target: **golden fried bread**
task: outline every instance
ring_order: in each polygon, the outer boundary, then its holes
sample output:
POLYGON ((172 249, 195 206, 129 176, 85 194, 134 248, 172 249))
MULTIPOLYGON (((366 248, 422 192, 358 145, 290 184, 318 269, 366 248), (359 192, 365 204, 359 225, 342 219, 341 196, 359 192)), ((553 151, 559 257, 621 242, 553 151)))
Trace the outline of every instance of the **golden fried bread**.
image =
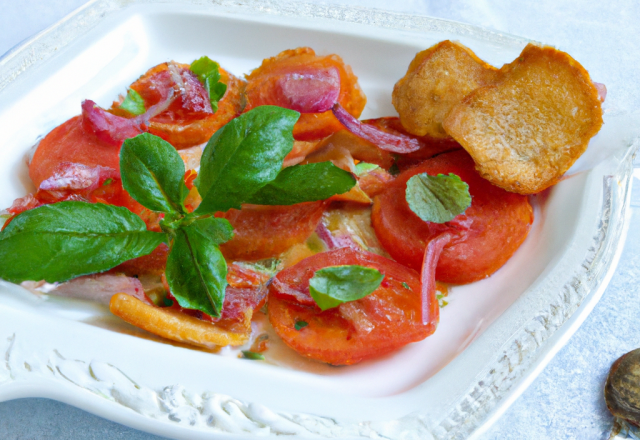
POLYGON ((392 94, 393 104, 399 114, 402 125, 409 133, 420 136, 428 135, 440 139, 449 137, 442 127, 442 121, 449 111, 468 94, 478 88, 492 83, 496 80, 497 69, 478 58, 471 50, 459 43, 445 40, 417 54, 411 63, 405 76, 396 83, 392 94))
POLYGON ((500 81, 493 85, 480 88, 474 91, 452 109, 443 122, 444 129, 470 153, 480 174, 494 184, 509 191, 524 194, 536 193, 556 183, 586 149, 590 138, 596 134, 602 125, 602 112, 597 90, 585 69, 567 54, 550 47, 545 47, 529 44, 516 60, 500 69, 500 81))

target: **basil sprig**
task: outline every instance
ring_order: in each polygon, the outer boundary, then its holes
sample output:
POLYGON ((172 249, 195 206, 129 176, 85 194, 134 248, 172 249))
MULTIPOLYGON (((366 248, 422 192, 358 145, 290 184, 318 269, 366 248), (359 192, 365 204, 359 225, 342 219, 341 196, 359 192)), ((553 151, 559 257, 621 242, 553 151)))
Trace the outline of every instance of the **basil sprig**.
POLYGON ((310 294, 316 303, 323 311, 332 308, 336 307, 343 303, 357 300, 363 298, 376 290, 384 279, 384 275, 376 269, 355 265, 345 265, 327 267, 316 271, 314 275, 309 282, 309 288, 310 294))
POLYGON ((61 202, 27 211, 15 217, 0 235, 0 278, 15 282, 29 280, 64 281, 77 276, 109 270, 125 261, 148 254, 162 242, 168 243, 170 247, 166 270, 167 281, 173 295, 182 307, 199 310, 212 316, 220 317, 227 285, 227 264, 218 246, 234 237, 232 227, 227 220, 214 217, 215 212, 240 207, 243 202, 273 205, 291 204, 322 199, 349 191, 356 182, 352 175, 328 162, 281 169, 283 160, 293 147, 292 129, 299 116, 297 112, 273 106, 263 106, 254 109, 228 123, 211 138, 202 156, 200 174, 194 183, 204 200, 193 214, 186 211, 184 203, 188 190, 184 182, 185 166, 178 153, 170 144, 158 137, 147 133, 125 140, 120 152, 120 168, 123 187, 140 204, 153 211, 164 213, 161 233, 148 231, 143 221, 125 208, 84 202, 61 202))
POLYGON ((407 181, 406 192, 406 200, 411 210, 423 220, 436 223, 444 223, 453 220, 458 214, 463 214, 471 204, 471 197, 468 184, 460 179, 460 177, 452 173, 448 175, 440 174, 433 176, 426 173, 421 173, 412 177, 407 181))
POLYGON ((204 56, 199 59, 194 61, 190 66, 190 70, 197 75, 200 81, 209 95, 212 110, 215 114, 218 108, 218 102, 225 94, 227 87, 225 83, 220 82, 221 76, 219 72, 219 64, 205 56, 204 56))

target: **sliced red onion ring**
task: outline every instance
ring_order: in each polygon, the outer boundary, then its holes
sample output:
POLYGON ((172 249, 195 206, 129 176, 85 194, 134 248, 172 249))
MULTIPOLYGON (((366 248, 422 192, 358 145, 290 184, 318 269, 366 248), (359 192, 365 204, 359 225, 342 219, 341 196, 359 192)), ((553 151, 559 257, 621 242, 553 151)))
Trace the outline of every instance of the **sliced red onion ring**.
POLYGON ((364 139, 374 144, 383 150, 401 154, 411 153, 420 149, 420 144, 418 140, 410 137, 399 134, 393 134, 385 132, 372 125, 362 123, 350 114, 337 102, 332 108, 333 113, 338 120, 345 126, 345 128, 355 135, 364 139))
POLYGON ((427 325, 436 326, 439 320, 439 305, 436 296, 436 283, 435 276, 437 264, 440 256, 445 246, 450 242, 452 237, 449 233, 443 233, 430 241, 425 250, 421 273, 422 293, 422 324, 427 325))
POLYGON ((316 70, 311 73, 289 73, 278 79, 277 84, 282 98, 285 102, 287 108, 303 113, 321 113, 330 110, 337 101, 340 93, 340 76, 336 67, 325 69, 320 69, 316 70))
POLYGON ((119 148, 125 140, 147 131, 146 125, 151 118, 165 111, 174 100, 174 92, 172 89, 165 100, 149 108, 145 113, 133 118, 125 118, 112 114, 101 108, 92 100, 83 100, 82 107, 83 125, 84 129, 93 134, 101 141, 109 145, 119 148))

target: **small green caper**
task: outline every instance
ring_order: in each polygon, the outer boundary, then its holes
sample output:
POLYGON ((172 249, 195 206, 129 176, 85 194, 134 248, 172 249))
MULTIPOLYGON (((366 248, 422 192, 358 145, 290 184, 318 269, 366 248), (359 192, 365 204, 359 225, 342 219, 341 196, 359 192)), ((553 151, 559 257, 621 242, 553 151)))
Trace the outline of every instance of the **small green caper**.
POLYGON ((626 420, 636 426, 640 426, 640 349, 636 349, 622 356, 614 362, 610 370, 604 389, 605 400, 608 408, 613 415, 622 419, 626 420))

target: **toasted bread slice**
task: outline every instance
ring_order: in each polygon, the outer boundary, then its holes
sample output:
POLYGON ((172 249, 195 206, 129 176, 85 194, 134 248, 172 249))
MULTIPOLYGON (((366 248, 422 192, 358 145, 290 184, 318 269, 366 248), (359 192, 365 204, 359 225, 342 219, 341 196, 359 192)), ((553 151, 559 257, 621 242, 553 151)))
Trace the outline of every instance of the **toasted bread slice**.
POLYGON ((497 69, 478 58, 471 50, 459 43, 445 40, 417 54, 411 63, 405 76, 396 83, 392 94, 393 104, 399 114, 402 125, 409 133, 420 136, 428 135, 440 139, 449 137, 442 127, 442 121, 449 111, 468 94, 477 88, 493 83, 496 79, 497 69))
POLYGON ((569 55, 553 48, 529 44, 515 61, 504 66, 500 72, 500 81, 494 85, 478 88, 453 108, 443 123, 445 130, 471 154, 481 175, 494 184, 509 191, 524 194, 536 193, 556 183, 586 149, 590 138, 598 132, 602 124, 602 111, 597 89, 590 79, 588 72, 569 55))

